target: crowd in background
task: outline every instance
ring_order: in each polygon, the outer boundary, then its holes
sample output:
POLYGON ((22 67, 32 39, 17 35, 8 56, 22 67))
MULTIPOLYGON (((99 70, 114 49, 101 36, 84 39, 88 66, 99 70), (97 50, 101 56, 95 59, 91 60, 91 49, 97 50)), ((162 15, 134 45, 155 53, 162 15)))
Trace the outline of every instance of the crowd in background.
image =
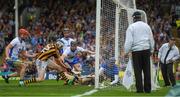
POLYGON ((71 33, 70 36, 72 38, 80 43, 83 48, 88 49, 94 51, 95 49, 95 11, 95 0, 85 0, 87 1, 81 0, 70 0, 70 2, 67 2, 62 0, 57 2, 53 2, 53 0, 45 1, 40 2, 40 0, 38 4, 35 4, 38 2, 34 2, 32 3, 34 7, 40 8, 41 11, 39 19, 36 21, 35 21, 32 19, 29 20, 29 23, 27 27, 28 31, 30 31, 31 35, 31 43, 33 46, 34 47, 40 47, 45 44, 48 40, 49 38, 47 37, 51 36, 55 36, 58 38, 62 38, 63 36, 63 32, 64 28, 69 28, 71 33), (42 6, 37 5, 40 3, 41 5, 42 6))
MULTIPOLYGON (((63 36, 63 29, 65 28, 69 28, 71 33, 70 37, 74 39, 80 43, 82 47, 93 51, 95 50, 95 12, 96 14, 95 5, 95 0, 69 0, 69 3, 65 0, 60 0, 56 2, 53 0, 42 0, 36 1, 38 0, 33 0, 28 4, 27 8, 32 11, 32 10, 37 8, 41 9, 39 18, 35 20, 35 18, 29 18, 28 23, 26 27, 31 34, 31 37, 29 41, 31 43, 32 47, 36 47, 36 49, 38 49, 42 48, 42 46, 46 44, 48 40, 48 37, 53 35, 57 37, 58 38, 62 38, 63 36)), ((0 27, 0 35, 4 37, 0 37, 0 41, 4 41, 0 43, 0 52, 2 52, 2 50, 7 43, 4 43, 10 41, 14 35, 14 17, 12 11, 8 11, 8 9, 7 8, 3 14, 2 12, 0 27)), ((1 5, 4 1, 0 1, 2 2, 1 5)))
MULTIPOLYGON (((33 48, 33 50, 37 51, 41 49, 47 42, 49 38, 49 36, 55 36, 58 38, 62 38, 63 36, 63 32, 64 28, 69 28, 71 33, 70 37, 79 42, 80 46, 81 46, 86 49, 88 49, 92 51, 95 51, 95 39, 96 31, 95 33, 96 15, 96 0, 57 0, 59 1, 53 0, 29 0, 30 2, 28 4, 22 5, 21 10, 27 8, 29 12, 32 12, 37 9, 40 9, 40 13, 39 17, 35 17, 31 16, 28 20, 28 24, 25 26, 31 34, 31 38, 29 39, 30 45, 29 47, 33 48)), ((164 7, 161 4, 160 0, 136 0, 137 8, 140 9, 144 10, 147 14, 148 18, 148 22, 152 29, 154 35, 155 43, 155 51, 159 51, 158 50, 163 43, 168 42, 169 37, 173 36, 172 35, 172 28, 174 25, 174 18, 177 18, 174 14, 174 10, 173 9, 169 11, 163 11, 164 7)), ((14 6, 14 2, 10 0, 1 0, 0 3, 1 7, 0 10, 0 52, 1 54, 3 50, 7 43, 12 40, 15 34, 15 27, 14 12, 13 8, 14 6)), ((175 2, 171 2, 173 6, 173 4, 175 2)), ((171 0, 169 0, 170 3, 171 0)))
POLYGON ((169 38, 172 37, 172 28, 176 26, 176 25, 175 21, 179 18, 178 17, 175 13, 175 10, 173 5, 177 3, 177 1, 175 0, 168 0, 170 1, 165 0, 163 1, 167 1, 165 2, 169 4, 172 4, 166 8, 163 6, 168 6, 164 4, 165 5, 161 4, 162 3, 160 2, 164 0, 161 0, 141 0, 137 1, 137 7, 140 9, 144 10, 149 17, 147 17, 148 21, 148 24, 151 26, 153 33, 155 41, 155 51, 159 51, 158 50, 161 46, 164 43, 168 42, 169 38), (169 7, 170 9, 170 10, 168 9, 169 7), (168 10, 170 11, 165 11, 168 10))
POLYGON ((11 0, 5 1, 7 0, 3 0, 1 1, 0 2, 0 7, 1 5, 0 12, 0 54, 2 53, 4 48, 6 44, 10 42, 13 38, 13 34, 15 33, 15 28, 14 30, 15 26, 14 17, 13 9, 12 9, 14 5, 11 0))
MULTIPOLYGON (((137 2, 137 6, 139 9, 143 9, 149 17, 147 17, 148 21, 148 23, 150 26, 153 32, 155 43, 155 50, 153 60, 154 58, 154 64, 157 66, 158 59, 157 56, 159 49, 162 45, 163 44, 168 42, 171 37, 180 37, 178 36, 174 36, 175 34, 173 33, 175 33, 179 34, 178 27, 176 23, 177 20, 179 20, 179 17, 176 12, 175 6, 179 4, 180 3, 176 0, 138 0, 137 2), (163 4, 162 3, 162 2, 167 2, 163 4), (178 32, 173 32, 173 31, 177 31, 178 32)), ((178 62, 175 62, 174 65, 174 69, 176 72, 176 79, 180 79, 180 75, 179 70, 180 72, 180 66, 178 66, 178 62)), ((177 45, 178 46, 179 46, 178 41, 176 41, 177 45)))
MULTIPOLYGON (((37 8, 41 9, 40 10, 40 15, 37 19, 33 18, 29 18, 28 23, 29 24, 25 27, 31 32, 31 37, 30 41, 33 47, 35 47, 39 48, 47 42, 48 38, 48 36, 53 35, 57 36, 57 38, 59 38, 63 37, 63 29, 66 28, 70 28, 71 32, 71 37, 76 40, 85 48, 89 49, 93 51, 95 50, 95 21, 96 7, 95 5, 96 1, 94 0, 60 0, 56 2, 53 0, 30 0, 29 4, 24 8, 28 7, 31 12, 37 8)), ((162 8, 160 1, 162 0, 159 0, 155 2, 147 0, 140 0, 138 1, 137 2, 137 8, 140 9, 144 10, 147 14, 148 18, 148 22, 150 25, 154 34, 154 38, 156 42, 155 49, 156 50, 158 50, 160 46, 164 43, 168 41, 169 37, 173 36, 171 31, 174 23, 174 10, 170 10, 170 12, 163 13, 163 6, 162 8), (159 9, 161 10, 156 10, 159 9)), ((14 18, 13 2, 10 0, 7 1, 3 0, 1 2, 2 8, 1 6, 0 21, 0 35, 4 37, 0 37, 0 48, 0 52, 2 52, 2 49, 7 43, 4 42, 9 42, 15 34, 14 27, 15 23, 14 18)))

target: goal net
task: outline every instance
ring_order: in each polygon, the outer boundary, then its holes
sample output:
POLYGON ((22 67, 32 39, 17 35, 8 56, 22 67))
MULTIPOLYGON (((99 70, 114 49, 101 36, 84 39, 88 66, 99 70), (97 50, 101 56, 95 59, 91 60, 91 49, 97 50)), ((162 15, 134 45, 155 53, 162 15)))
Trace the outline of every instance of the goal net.
POLYGON ((127 63, 128 59, 124 59, 120 57, 120 56, 123 51, 125 39, 125 33, 128 26, 130 24, 133 22, 132 15, 135 11, 139 11, 143 14, 142 19, 143 17, 143 21, 147 22, 146 15, 144 11, 136 9, 135 0, 97 0, 96 15, 96 62, 95 75, 96 73, 95 80, 95 87, 98 88, 102 86, 106 86, 113 85, 111 86, 117 85, 120 83, 121 77, 120 71, 124 71, 126 66, 125 64, 127 63))

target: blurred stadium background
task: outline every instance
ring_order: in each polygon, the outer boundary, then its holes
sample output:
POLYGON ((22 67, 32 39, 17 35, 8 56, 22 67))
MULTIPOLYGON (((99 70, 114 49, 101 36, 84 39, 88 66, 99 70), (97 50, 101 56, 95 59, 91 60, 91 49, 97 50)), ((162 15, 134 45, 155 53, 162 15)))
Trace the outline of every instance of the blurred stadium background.
MULTIPOLYGON (((70 28, 70 37, 78 41, 79 45, 84 48, 95 52, 96 23, 96 0, 18 0, 18 26, 26 28, 31 34, 27 47, 29 48, 29 52, 34 51, 40 51, 47 42, 51 36, 55 36, 59 38, 63 37, 63 28, 70 28)), ((176 44, 180 49, 180 4, 179 0, 136 0, 136 5, 137 9, 140 9, 145 11, 147 15, 147 23, 151 26, 156 44, 155 47, 156 53, 162 44, 168 41, 169 37, 172 36, 176 38, 176 44)), ((94 86, 84 86, 80 85, 74 86, 63 86, 63 83, 61 81, 57 83, 54 79, 56 79, 56 75, 51 69, 47 69, 46 77, 47 81, 41 82, 43 83, 33 84, 28 87, 18 87, 17 82, 19 78, 18 77, 10 79, 10 84, 5 84, 2 78, 0 76, 0 96, 21 96, 25 95, 32 96, 72 96, 76 95, 81 94, 94 88, 94 86)), ((5 46, 16 36, 16 30, 17 24, 15 12, 16 7, 15 6, 15 0, 0 0, 0 6, 1 4, 0 13, 0 60, 1 68, 5 68, 3 66, 2 58, 5 46)), ((93 96, 138 96, 139 94, 127 91, 122 85, 105 88, 99 91, 92 95, 93 96)), ((140 96, 162 96, 166 95, 170 88, 161 88, 161 89, 150 94, 140 94, 140 96)), ((176 78, 178 81, 180 78, 180 64, 177 62, 174 67, 176 78)), ((34 72, 33 66, 31 69, 27 70, 27 76, 34 72)), ((160 75, 160 84, 162 87, 162 78, 160 75)), ((156 62, 156 58, 154 55, 154 63, 156 62)), ((123 75, 123 71, 120 74, 121 78, 123 75)))

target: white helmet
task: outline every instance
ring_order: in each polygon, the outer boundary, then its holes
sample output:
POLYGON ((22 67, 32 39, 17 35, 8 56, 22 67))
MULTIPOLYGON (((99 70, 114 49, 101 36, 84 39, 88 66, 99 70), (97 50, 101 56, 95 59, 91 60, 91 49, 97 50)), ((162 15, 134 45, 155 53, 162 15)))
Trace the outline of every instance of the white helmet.
POLYGON ((64 42, 60 40, 59 39, 56 43, 58 48, 62 48, 64 46, 64 42))

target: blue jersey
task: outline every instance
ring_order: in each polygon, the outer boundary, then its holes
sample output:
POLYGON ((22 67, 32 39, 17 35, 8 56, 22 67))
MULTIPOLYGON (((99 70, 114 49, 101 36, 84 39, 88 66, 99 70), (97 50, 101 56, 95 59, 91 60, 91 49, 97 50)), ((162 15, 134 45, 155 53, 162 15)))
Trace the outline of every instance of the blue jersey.
POLYGON ((102 66, 101 66, 104 70, 105 75, 107 75, 109 77, 114 77, 114 75, 118 75, 119 74, 119 70, 117 66, 116 65, 115 63, 112 67, 111 65, 111 67, 106 64, 102 64, 102 66))
POLYGON ((91 66, 90 63, 87 63, 87 59, 86 59, 81 62, 82 68, 81 75, 89 75, 95 73, 95 67, 91 66))

